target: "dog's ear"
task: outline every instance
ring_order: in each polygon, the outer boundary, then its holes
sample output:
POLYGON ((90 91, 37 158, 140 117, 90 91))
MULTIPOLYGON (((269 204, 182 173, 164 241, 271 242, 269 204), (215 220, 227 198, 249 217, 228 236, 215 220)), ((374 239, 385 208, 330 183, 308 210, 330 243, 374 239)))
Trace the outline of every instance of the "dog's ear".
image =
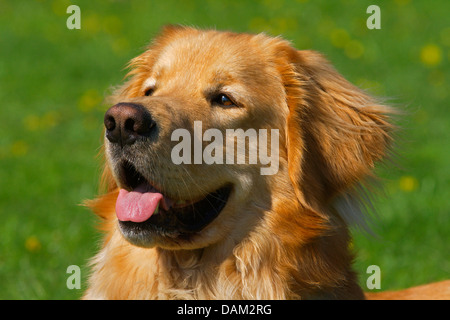
POLYGON ((286 93, 289 112, 287 123, 287 142, 289 174, 299 199, 314 206, 327 201, 355 186, 365 178, 371 175, 375 162, 385 156, 391 139, 390 135, 392 128, 388 116, 391 112, 389 108, 378 103, 371 97, 342 77, 321 54, 311 51, 300 51, 285 47, 283 56, 289 61, 281 71, 286 93))

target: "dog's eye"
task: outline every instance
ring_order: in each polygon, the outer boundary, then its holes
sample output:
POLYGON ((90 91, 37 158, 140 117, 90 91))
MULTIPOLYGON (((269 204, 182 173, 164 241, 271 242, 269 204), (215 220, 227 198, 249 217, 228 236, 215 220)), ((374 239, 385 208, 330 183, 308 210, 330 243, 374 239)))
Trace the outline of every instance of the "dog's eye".
POLYGON ((146 89, 144 94, 146 95, 144 96, 149 96, 153 95, 155 88, 153 87, 148 88, 146 89))
POLYGON ((232 106, 236 105, 234 103, 227 95, 223 94, 220 94, 213 98, 212 102, 218 104, 218 105, 226 107, 232 106))

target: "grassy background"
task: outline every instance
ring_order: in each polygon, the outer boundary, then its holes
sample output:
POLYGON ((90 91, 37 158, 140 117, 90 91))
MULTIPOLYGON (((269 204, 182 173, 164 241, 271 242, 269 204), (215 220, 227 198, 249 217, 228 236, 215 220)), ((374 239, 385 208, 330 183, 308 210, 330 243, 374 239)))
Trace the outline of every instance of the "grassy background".
POLYGON ((361 284, 365 284, 367 266, 374 264, 381 267, 381 289, 394 289, 449 278, 450 184, 450 118, 448 114, 450 77, 450 25, 448 17, 450 1, 282 1, 278 0, 252 1, 88 1, 0 1, 0 201, 0 299, 71 299, 80 297, 83 290, 69 290, 66 286, 68 265, 79 265, 82 269, 82 281, 87 279, 86 263, 98 247, 100 236, 96 231, 94 216, 78 204, 96 195, 99 164, 96 157, 100 146, 103 114, 107 107, 101 103, 109 88, 122 80, 127 61, 138 54, 163 24, 172 23, 282 35, 300 49, 313 49, 323 52, 346 78, 375 94, 386 97, 409 113, 399 121, 403 128, 398 161, 401 169, 394 167, 379 170, 384 182, 386 196, 373 202, 380 216, 374 228, 378 236, 374 238, 355 232, 354 248, 359 253, 355 267, 361 275, 361 284), (368 30, 366 26, 366 9, 372 3, 381 7, 381 30, 368 30), (72 3, 81 7, 81 30, 66 29, 67 8, 72 3))

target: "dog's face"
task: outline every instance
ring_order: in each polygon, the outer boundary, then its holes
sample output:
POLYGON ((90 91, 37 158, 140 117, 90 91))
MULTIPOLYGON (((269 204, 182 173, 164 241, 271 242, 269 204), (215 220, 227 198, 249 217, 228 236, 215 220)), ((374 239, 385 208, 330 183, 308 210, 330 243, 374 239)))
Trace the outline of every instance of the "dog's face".
POLYGON ((358 181, 383 153, 387 142, 383 117, 368 106, 366 111, 356 111, 353 106, 347 106, 345 100, 356 99, 362 104, 368 104, 368 100, 360 94, 356 95, 342 78, 322 77, 320 73, 331 72, 318 56, 306 52, 302 54, 290 47, 287 42, 262 35, 238 34, 171 27, 166 29, 147 51, 131 62, 130 79, 113 98, 114 104, 105 115, 105 150, 107 162, 106 174, 112 176, 110 189, 121 188, 115 206, 120 231, 129 242, 144 247, 160 246, 166 248, 200 248, 231 237, 233 241, 247 233, 272 210, 283 192, 312 209, 319 203, 326 202, 358 181), (351 125, 359 127, 346 137, 344 131, 355 129, 351 125), (318 103, 329 104, 319 110, 318 103))
MULTIPOLYGON (((130 242, 142 246, 189 247, 204 246, 221 238, 246 219, 235 214, 249 208, 249 201, 256 202, 255 196, 264 197, 260 202, 270 202, 270 191, 264 190, 267 176, 261 175, 262 161, 238 163, 238 156, 257 152, 252 149, 248 137, 243 149, 234 148, 234 141, 239 138, 229 131, 237 128, 249 133, 248 129, 254 129, 258 140, 260 128, 267 131, 267 144, 270 148, 271 129, 281 130, 277 135, 282 137, 288 112, 284 90, 275 67, 263 53, 261 40, 248 35, 180 30, 166 30, 165 35, 146 52, 134 61, 134 76, 115 98, 116 105, 105 114, 106 136, 106 154, 114 177, 121 191, 116 206, 121 231, 130 242), (202 136, 209 128, 217 131, 210 131, 215 137, 202 136), (208 161, 209 155, 221 157, 208 161), (184 144, 190 148, 178 150, 184 144), (176 132, 189 133, 183 137, 176 132), (213 147, 218 144, 213 152, 207 152, 213 147), (149 199, 135 198, 143 195, 149 199), (221 132, 222 138, 214 132, 221 132), (187 160, 180 163, 177 159, 187 160)), ((278 163, 278 147, 272 157, 278 163)))

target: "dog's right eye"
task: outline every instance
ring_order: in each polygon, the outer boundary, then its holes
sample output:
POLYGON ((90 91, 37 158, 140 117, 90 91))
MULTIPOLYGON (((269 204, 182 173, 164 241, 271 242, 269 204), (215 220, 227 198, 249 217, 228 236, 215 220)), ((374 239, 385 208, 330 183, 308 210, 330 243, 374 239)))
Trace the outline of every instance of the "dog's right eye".
POLYGON ((146 95, 144 96, 149 96, 153 95, 155 88, 153 87, 149 88, 146 89, 144 94, 146 95))

